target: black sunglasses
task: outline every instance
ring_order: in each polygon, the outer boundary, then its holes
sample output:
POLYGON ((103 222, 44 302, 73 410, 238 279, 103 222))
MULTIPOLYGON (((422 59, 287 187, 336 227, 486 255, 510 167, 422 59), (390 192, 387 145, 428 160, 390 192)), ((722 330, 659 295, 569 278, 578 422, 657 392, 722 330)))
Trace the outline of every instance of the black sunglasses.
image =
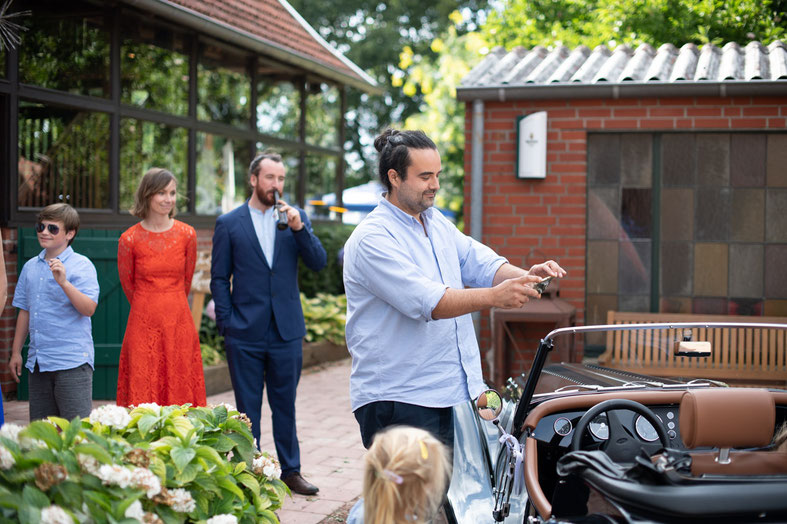
POLYGON ((42 233, 46 228, 53 235, 57 235, 60 231, 60 226, 54 224, 50 224, 36 223, 35 229, 38 233, 42 233))

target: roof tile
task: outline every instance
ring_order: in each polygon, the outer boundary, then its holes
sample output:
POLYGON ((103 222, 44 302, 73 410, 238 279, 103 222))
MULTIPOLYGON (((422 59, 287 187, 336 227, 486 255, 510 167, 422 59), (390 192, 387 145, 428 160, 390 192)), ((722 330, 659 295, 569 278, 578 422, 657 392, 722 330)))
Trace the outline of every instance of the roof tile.
POLYGON ((598 46, 592 52, 584 45, 570 51, 561 46, 549 51, 540 45, 528 50, 518 47, 508 52, 499 47, 487 55, 462 81, 461 88, 564 84, 615 84, 699 82, 747 81, 758 80, 787 80, 787 44, 776 40, 766 47, 761 42, 751 41, 742 49, 737 43, 729 42, 720 49, 711 43, 698 48, 695 44, 685 44, 679 50, 672 44, 664 44, 656 50, 645 43, 633 51, 626 45, 618 46, 613 52, 605 46, 598 46))

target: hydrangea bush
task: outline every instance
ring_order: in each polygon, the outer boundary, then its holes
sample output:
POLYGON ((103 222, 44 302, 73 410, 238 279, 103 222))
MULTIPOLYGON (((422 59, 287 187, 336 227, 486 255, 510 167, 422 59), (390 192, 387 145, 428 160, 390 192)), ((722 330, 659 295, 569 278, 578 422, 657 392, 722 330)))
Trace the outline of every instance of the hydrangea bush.
POLYGON ((130 410, 109 404, 95 409, 88 418, 69 421, 56 417, 33 422, 25 428, 9 423, 0 428, 0 522, 55 524, 93 523, 98 524, 170 524, 188 522, 212 524, 279 523, 275 513, 290 490, 280 479, 281 470, 277 461, 266 453, 256 452, 247 417, 226 404, 204 408, 142 404, 130 410))

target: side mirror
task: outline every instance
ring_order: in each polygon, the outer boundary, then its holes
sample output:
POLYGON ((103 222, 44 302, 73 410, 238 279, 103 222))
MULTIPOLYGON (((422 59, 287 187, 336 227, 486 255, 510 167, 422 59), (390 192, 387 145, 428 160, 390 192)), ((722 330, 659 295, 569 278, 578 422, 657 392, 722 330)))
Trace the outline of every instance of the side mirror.
POLYGON ((501 395, 496 390, 490 389, 481 393, 475 402, 477 412, 482 419, 489 421, 495 420, 500 415, 503 406, 501 395))

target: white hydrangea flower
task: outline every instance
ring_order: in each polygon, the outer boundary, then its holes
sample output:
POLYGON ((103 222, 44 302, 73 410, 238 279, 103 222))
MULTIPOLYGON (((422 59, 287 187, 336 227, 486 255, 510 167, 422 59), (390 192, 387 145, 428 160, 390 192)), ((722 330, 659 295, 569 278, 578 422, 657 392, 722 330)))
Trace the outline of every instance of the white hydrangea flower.
POLYGON ((91 423, 99 423, 106 426, 110 426, 119 429, 123 429, 128 425, 131 420, 131 418, 126 408, 120 406, 107 404, 98 407, 93 410, 88 418, 91 423))
POLYGON ((108 485, 114 484, 122 488, 130 487, 132 480, 132 473, 130 469, 117 465, 105 465, 100 466, 97 472, 96 476, 102 480, 103 484, 108 485))
POLYGON ((136 519, 137 521, 142 522, 144 518, 145 512, 140 501, 136 499, 126 510, 124 514, 126 518, 136 519))
POLYGON ((0 436, 4 437, 17 443, 19 443, 19 434, 23 428, 17 424, 11 423, 4 423, 0 429, 0 436))
POLYGON ((90 455, 82 454, 77 454, 77 459, 81 469, 85 472, 98 476, 98 471, 101 465, 96 458, 90 455))
POLYGON ((181 488, 167 490, 170 496, 171 506, 176 512, 183 513, 190 513, 195 510, 196 504, 191 494, 188 490, 181 488))
POLYGON ((151 499, 161 492, 161 483, 159 477, 149 470, 144 468, 136 468, 132 471, 131 478, 132 485, 137 488, 145 490, 148 498, 151 499))
POLYGON ((280 478, 281 474, 281 468, 279 462, 274 458, 264 455, 259 455, 253 460, 252 469, 255 474, 264 476, 269 480, 280 478))
POLYGON ((15 460, 13 456, 10 451, 6 448, 0 444, 0 469, 5 470, 12 468, 15 464, 15 460))
POLYGON ((73 519, 60 507, 55 504, 41 510, 41 524, 74 524, 73 519))
POLYGON ((38 439, 34 439, 27 437, 20 437, 19 434, 24 429, 23 427, 13 423, 5 423, 0 430, 0 436, 4 437, 15 442, 20 445, 23 449, 27 450, 38 447, 46 447, 46 443, 38 439))
POLYGON ((234 515, 228 514, 221 514, 210 518, 206 522, 206 524, 238 524, 238 519, 234 515))
POLYGON ((230 451, 228 451, 226 456, 226 460, 229 461, 234 457, 234 453, 231 449, 230 451))

